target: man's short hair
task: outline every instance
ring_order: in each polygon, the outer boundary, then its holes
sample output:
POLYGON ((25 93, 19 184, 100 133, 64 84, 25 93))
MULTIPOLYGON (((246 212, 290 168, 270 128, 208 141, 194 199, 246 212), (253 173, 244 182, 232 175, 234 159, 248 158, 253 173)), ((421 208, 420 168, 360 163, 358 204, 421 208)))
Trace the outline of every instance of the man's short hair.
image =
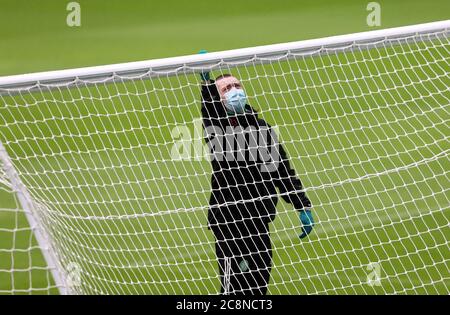
POLYGON ((217 81, 223 78, 231 77, 235 77, 233 75, 226 73, 227 74, 222 74, 217 77, 216 77, 215 81, 217 81))

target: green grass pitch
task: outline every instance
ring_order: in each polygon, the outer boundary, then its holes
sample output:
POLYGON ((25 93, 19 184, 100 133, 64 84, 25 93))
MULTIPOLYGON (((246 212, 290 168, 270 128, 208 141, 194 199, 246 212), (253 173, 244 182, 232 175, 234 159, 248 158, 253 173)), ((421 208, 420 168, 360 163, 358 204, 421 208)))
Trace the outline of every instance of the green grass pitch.
MULTIPOLYGON (((269 123, 279 126, 280 137, 293 160, 294 167, 309 191, 318 224, 306 242, 298 239, 298 220, 292 208, 280 200, 277 219, 272 225, 275 266, 269 288, 271 294, 449 293, 448 240, 449 203, 447 170, 450 165, 445 156, 432 157, 448 150, 449 91, 448 60, 423 66, 420 73, 413 68, 396 75, 376 77, 378 66, 394 73, 404 64, 417 65, 421 60, 407 53, 391 63, 387 60, 366 63, 366 69, 353 64, 332 69, 327 66, 348 60, 341 55, 230 70, 241 77, 253 103, 269 123), (368 286, 366 282, 370 262, 381 262, 381 286, 368 286), (430 82, 419 82, 414 91, 398 88, 392 94, 388 89, 408 77, 417 83, 426 74, 436 78, 430 82), (374 79, 342 83, 351 76, 374 79), (320 69, 314 72, 291 72, 300 69, 320 69), (310 86, 296 93, 290 92, 299 86, 310 86), (427 163, 413 164, 425 159, 427 163)), ((206 229, 206 206, 208 201, 210 168, 208 161, 170 161, 171 129, 178 124, 193 130, 193 122, 200 117, 198 83, 196 74, 176 78, 139 81, 90 89, 81 88, 68 91, 0 98, 0 141, 13 141, 7 146, 32 195, 63 213, 82 216, 97 214, 113 216, 106 220, 76 220, 72 217, 49 216, 48 225, 61 239, 67 259, 78 262, 87 273, 82 276, 86 293, 216 293, 219 286, 212 233, 206 229), (8 107, 4 104, 37 102, 35 106, 8 107), (160 212, 166 209, 196 208, 191 212, 160 212), (132 93, 116 99, 108 96, 127 91, 132 93), (28 136, 27 145, 12 142, 28 136), (143 90, 156 91, 162 88, 167 90, 140 95, 143 90), (49 154, 69 151, 81 152, 77 154, 49 154), (12 124, 31 120, 34 124, 12 124), (72 170, 68 172, 47 172, 50 170, 72 170), (126 216, 114 221, 114 216, 126 216)), ((113 63, 189 54, 203 48, 213 51, 370 30, 365 23, 365 1, 286 1, 284 6, 272 1, 231 1, 228 8, 205 1, 173 1, 170 11, 161 4, 143 4, 137 1, 82 1, 82 27, 74 30, 65 25, 65 2, 45 1, 1 1, 0 24, 5 49, 0 49, 0 75, 113 63)), ((27 230, 17 232, 14 237, 7 230, 27 225, 25 217, 0 211, 0 250, 0 276, 0 292, 45 287, 50 274, 38 267, 29 272, 30 264, 45 267, 39 250, 9 252, 13 248, 28 248, 31 236, 27 230), (16 270, 12 279, 10 269, 16 270)), ((382 28, 447 19, 450 7, 447 1, 380 1, 383 11, 382 28)), ((0 208, 16 208, 16 202, 7 189, 0 191, 0 208)), ((368 52, 346 56, 355 62, 369 58, 368 52)), ((377 57, 403 52, 401 48, 393 48, 377 57)), ((445 55, 443 47, 434 50, 445 55)), ((45 289, 33 293, 49 293, 45 289)))

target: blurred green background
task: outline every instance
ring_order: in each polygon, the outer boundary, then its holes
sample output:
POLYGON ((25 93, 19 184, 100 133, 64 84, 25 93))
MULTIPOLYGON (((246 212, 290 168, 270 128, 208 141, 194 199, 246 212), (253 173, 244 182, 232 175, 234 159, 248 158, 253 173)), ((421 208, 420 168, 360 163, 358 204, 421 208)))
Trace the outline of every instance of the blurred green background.
MULTIPOLYGON (((439 159, 401 170, 397 168, 440 154, 448 145, 442 135, 448 136, 446 103, 448 99, 448 61, 432 59, 449 52, 444 45, 436 48, 429 42, 420 52, 433 51, 420 58, 405 54, 401 47, 380 52, 381 61, 373 60, 369 52, 343 57, 336 56, 270 66, 240 69, 251 99, 270 123, 280 125, 281 139, 289 139, 286 148, 293 157, 293 164, 307 187, 316 187, 311 193, 318 221, 314 234, 305 243, 297 240, 298 224, 290 206, 280 201, 279 215, 272 228, 276 250, 270 293, 448 293, 448 240, 442 229, 448 221, 448 186, 445 174, 449 162, 439 159), (367 264, 382 260, 385 279, 381 287, 366 286, 367 264), (393 65, 385 58, 389 52, 400 56, 393 65), (406 89, 406 84, 420 80, 414 91, 406 89), (300 69, 307 69, 312 77, 301 77, 300 69), (351 66, 329 67, 350 61, 356 61, 351 66), (365 174, 384 174, 363 180, 365 174), (345 84, 343 78, 358 78, 345 84), (377 67, 386 67, 381 76, 377 67), (362 83, 360 77, 373 78, 362 83), (363 58, 367 67, 359 67, 363 58), (355 183, 344 180, 359 178, 355 183)), ((206 206, 209 193, 209 162, 170 162, 171 126, 185 123, 192 129, 192 121, 200 116, 198 106, 197 75, 174 79, 138 81, 124 85, 29 95, 0 99, 0 140, 21 140, 28 137, 27 145, 11 142, 8 147, 31 192, 52 206, 63 200, 73 202, 58 208, 64 213, 87 215, 123 214, 206 206), (109 93, 128 91, 138 94, 112 98, 109 93), (172 106, 168 116, 166 103, 158 103, 162 92, 172 106), (88 152, 73 155, 79 145, 88 152), (111 205, 95 201, 117 200, 111 205), (45 172, 48 177, 35 174, 36 170, 45 172), (52 195, 52 188, 58 188, 59 195, 52 195), (75 202, 89 202, 89 208, 75 202), (104 152, 109 145, 114 153, 104 152)), ((215 51, 292 41, 449 19, 450 1, 379 1, 382 10, 381 27, 375 28, 366 26, 367 1, 109 1, 91 0, 81 1, 81 27, 67 27, 67 1, 0 1, 0 76, 5 75, 169 57, 195 53, 202 48, 215 51)), ((218 287, 217 268, 212 246, 212 234, 205 229, 206 217, 203 209, 194 213, 170 213, 166 216, 81 223, 71 217, 47 222, 65 243, 64 253, 92 273, 85 275, 88 284, 83 290, 90 293, 190 293, 215 293, 218 287)), ((0 216, 0 293, 56 293, 55 287, 47 287, 50 278, 38 248, 29 249, 32 237, 30 230, 16 230, 26 225, 26 219, 13 212, 2 212, 0 216)), ((16 202, 9 192, 0 191, 0 208, 16 208, 16 202)))
MULTIPOLYGON (((0 0, 0 76, 12 74, 151 59, 196 53, 200 48, 215 51, 300 40, 377 29, 366 25, 366 6, 369 1, 349 0, 334 1, 330 0, 230 0, 226 1, 196 0, 189 1, 177 0, 152 1, 132 0, 80 0, 81 10, 81 27, 67 27, 66 22, 66 6, 69 1, 53 0, 0 0)), ((382 13, 380 28, 385 28, 450 19, 450 0, 390 0, 380 2, 382 13)))

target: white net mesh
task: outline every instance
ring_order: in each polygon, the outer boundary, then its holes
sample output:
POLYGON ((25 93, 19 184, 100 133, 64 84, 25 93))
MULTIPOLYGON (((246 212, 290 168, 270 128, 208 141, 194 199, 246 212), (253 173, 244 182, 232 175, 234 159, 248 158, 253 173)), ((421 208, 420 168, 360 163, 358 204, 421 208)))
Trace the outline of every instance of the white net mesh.
MULTIPOLYGON (((449 40, 447 32, 431 32, 372 43, 354 43, 345 49, 327 47, 305 54, 287 54, 262 61, 256 56, 238 64, 221 61, 211 70, 212 77, 229 72, 240 79, 250 103, 268 123, 275 127, 293 167, 312 203, 316 223, 311 235, 300 241, 300 221, 292 206, 280 200, 275 221, 270 226, 273 255, 272 269, 268 292, 272 294, 449 293, 449 159, 449 40)), ((4 90, 0 97, 0 137, 21 180, 33 199, 34 211, 51 239, 54 251, 71 292, 86 294, 215 294, 219 292, 220 281, 213 233, 206 228, 211 188, 211 165, 209 160, 196 156, 195 146, 203 142, 200 107, 200 84, 198 74, 182 67, 176 71, 156 75, 150 71, 131 80, 117 75, 99 82, 81 79, 56 85, 37 84, 33 89, 4 90), (192 150, 181 160, 174 158, 173 147, 192 150), (190 137, 182 138, 173 130, 187 130, 190 137)), ((17 201, 11 194, 9 179, 1 172, 1 181, 6 188, 1 192, 0 227, 0 293, 56 292, 55 286, 17 201)))
POLYGON ((16 195, 10 185, 9 180, 3 170, 3 165, 0 161, 0 194, 1 198, 0 213, 0 294, 56 294, 58 291, 52 279, 51 272, 44 259, 40 248, 34 238, 33 231, 29 224, 18 200, 16 195))

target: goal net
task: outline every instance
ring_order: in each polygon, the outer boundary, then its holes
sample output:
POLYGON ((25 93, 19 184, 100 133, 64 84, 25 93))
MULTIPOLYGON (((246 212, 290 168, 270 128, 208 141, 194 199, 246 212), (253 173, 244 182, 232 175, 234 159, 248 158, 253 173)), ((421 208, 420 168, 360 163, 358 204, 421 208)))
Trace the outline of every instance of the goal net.
POLYGON ((212 78, 229 73, 239 78, 248 96, 248 103, 258 110, 258 115, 273 126, 312 204, 315 226, 308 238, 300 239, 301 223, 293 206, 279 199, 276 220, 270 224, 273 258, 268 293, 276 294, 449 294, 449 180, 450 20, 419 25, 291 43, 140 62, 6 77, 0 79, 0 293, 141 294, 217 294, 221 286, 213 233, 207 227, 212 168, 202 129, 199 72, 209 70, 212 78))

